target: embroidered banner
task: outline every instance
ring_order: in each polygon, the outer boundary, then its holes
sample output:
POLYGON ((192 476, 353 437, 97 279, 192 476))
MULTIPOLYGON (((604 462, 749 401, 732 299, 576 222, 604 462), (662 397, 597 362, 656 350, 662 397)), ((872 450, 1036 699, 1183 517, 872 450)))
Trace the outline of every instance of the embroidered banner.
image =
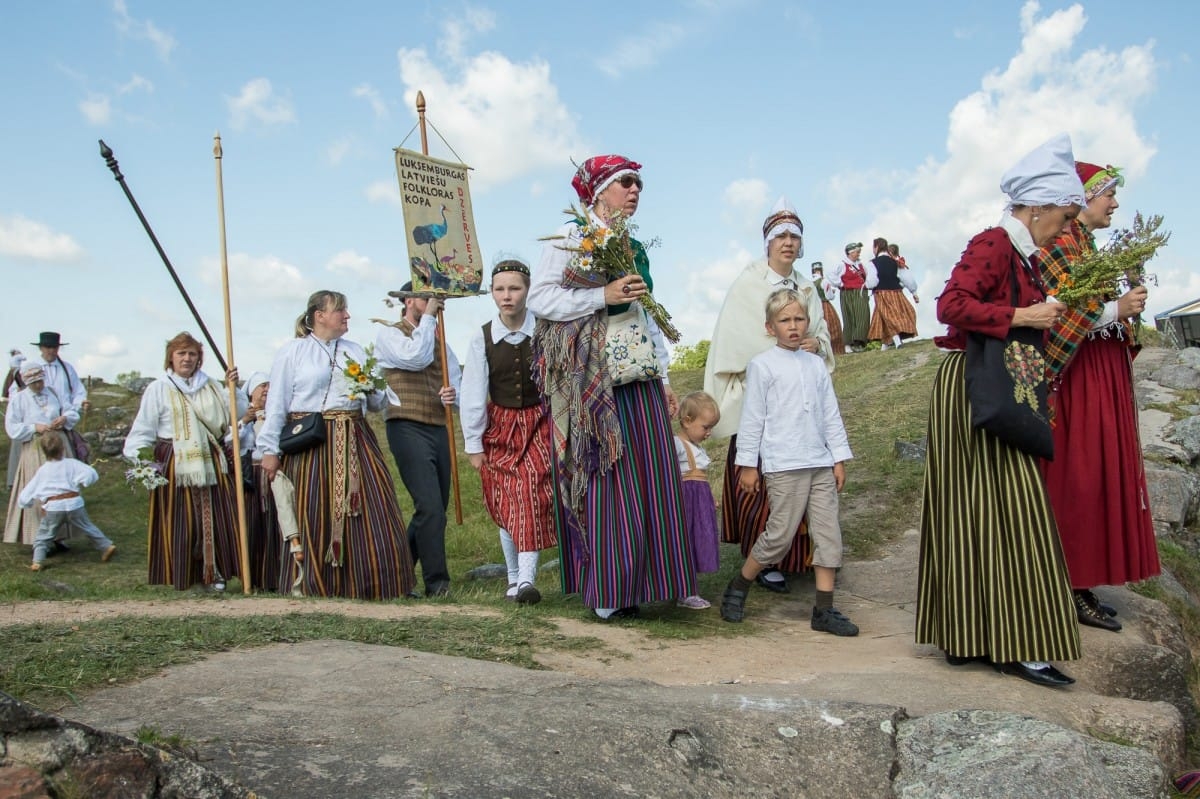
POLYGON ((476 237, 467 177, 467 165, 438 160, 414 151, 395 148, 396 166, 403 206, 403 216, 414 292, 433 291, 455 296, 472 296, 479 293, 482 282, 482 260, 476 237))

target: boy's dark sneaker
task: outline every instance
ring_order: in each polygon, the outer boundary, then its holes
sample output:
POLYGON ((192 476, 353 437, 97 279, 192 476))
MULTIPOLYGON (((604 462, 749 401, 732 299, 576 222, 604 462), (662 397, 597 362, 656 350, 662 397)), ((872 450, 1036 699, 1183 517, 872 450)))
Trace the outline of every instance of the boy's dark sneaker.
POLYGON ((814 631, 828 632, 835 635, 848 637, 857 636, 860 629, 838 610, 832 607, 824 610, 819 610, 814 607, 812 615, 811 626, 814 631))
POLYGON ((724 591, 720 608, 720 615, 724 621, 739 623, 743 621, 745 611, 744 607, 748 592, 735 589, 731 582, 724 591))

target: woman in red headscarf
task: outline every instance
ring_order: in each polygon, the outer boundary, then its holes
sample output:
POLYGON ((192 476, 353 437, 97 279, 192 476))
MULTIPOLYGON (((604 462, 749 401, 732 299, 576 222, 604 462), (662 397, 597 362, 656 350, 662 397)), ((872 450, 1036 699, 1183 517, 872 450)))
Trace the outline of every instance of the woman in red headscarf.
POLYGON ((584 207, 583 218, 570 221, 546 245, 530 287, 527 306, 539 319, 534 333, 535 376, 550 408, 560 523, 561 565, 564 593, 580 593, 584 603, 603 619, 636 617, 641 602, 669 600, 696 594, 694 571, 687 551, 682 485, 676 461, 670 421, 678 405, 665 379, 669 360, 663 334, 637 301, 654 288, 645 249, 636 239, 629 240, 636 272, 609 280, 582 264, 582 228, 609 228, 636 213, 642 192, 641 165, 617 154, 588 158, 571 181, 584 207), (615 386, 609 353, 618 351, 608 339, 616 327, 609 321, 632 312, 640 317, 641 337, 653 343, 653 357, 640 378, 615 386))
MULTIPOLYGON (((1148 290, 1138 285, 1119 297, 1100 297, 1085 307, 1069 309, 1050 331, 1047 344, 1047 376, 1054 390, 1051 396, 1055 459, 1042 464, 1048 493, 1055 512, 1080 623, 1116 632, 1122 627, 1111 607, 1101 604, 1091 588, 1139 581, 1161 573, 1144 471, 1133 388, 1132 358, 1138 353, 1129 320, 1144 310, 1148 290)), ((1109 227, 1113 213, 1119 206, 1115 191, 1125 182, 1118 169, 1077 161, 1076 171, 1084 185, 1086 205, 1069 229, 1041 251, 1042 276, 1050 292, 1070 277, 1074 263, 1096 249, 1092 231, 1109 227)))

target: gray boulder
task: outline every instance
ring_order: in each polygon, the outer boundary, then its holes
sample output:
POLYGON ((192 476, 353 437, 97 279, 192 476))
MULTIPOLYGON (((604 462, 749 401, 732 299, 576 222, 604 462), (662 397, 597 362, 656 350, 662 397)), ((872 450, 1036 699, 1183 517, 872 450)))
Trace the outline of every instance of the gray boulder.
POLYGON ((1165 524, 1170 530, 1177 531, 1183 528, 1194 513, 1200 482, 1196 476, 1188 471, 1177 467, 1165 466, 1158 467, 1147 464, 1145 470, 1152 514, 1155 522, 1165 524))
POLYGON ((1187 366, 1195 370, 1200 371, 1200 348, 1196 347, 1189 347, 1179 351, 1177 358, 1177 363, 1187 366))
POLYGON ((1012 799, 1058 799, 1069 796, 1085 796, 1091 799, 1164 799, 1169 796, 1167 774, 1155 758, 1141 749, 1098 740, 1033 718, 991 711, 961 710, 934 714, 902 723, 896 738, 898 771, 892 786, 897 799, 1012 799))
POLYGON ((897 440, 894 445, 894 452, 896 459, 901 461, 924 462, 926 456, 927 446, 927 441, 924 437, 919 440, 912 442, 897 440))
POLYGON ((1200 371, 1189 366, 1177 363, 1164 366, 1153 375, 1153 379, 1160 384, 1169 388, 1181 390, 1195 390, 1200 389, 1200 371))
POLYGON ((1200 457, 1200 417, 1193 416, 1175 422, 1171 425, 1170 432, 1166 435, 1166 440, 1179 446, 1186 454, 1188 464, 1200 457))

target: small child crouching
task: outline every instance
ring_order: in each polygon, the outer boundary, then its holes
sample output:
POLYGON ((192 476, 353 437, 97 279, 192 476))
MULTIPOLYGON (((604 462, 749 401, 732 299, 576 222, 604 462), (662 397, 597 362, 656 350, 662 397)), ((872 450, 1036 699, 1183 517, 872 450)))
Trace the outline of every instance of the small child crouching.
POLYGON ((64 523, 69 523, 89 537, 98 550, 102 551, 101 560, 106 563, 116 553, 116 546, 90 521, 78 490, 96 483, 98 475, 95 469, 73 458, 64 458, 65 448, 61 435, 43 434, 38 443, 47 459, 20 493, 17 503, 24 508, 32 508, 37 502, 42 504, 42 516, 34 541, 32 571, 41 571, 43 562, 53 544, 56 533, 64 523))
POLYGON ((760 490, 759 457, 771 509, 767 526, 748 556, 739 575, 730 582, 722 598, 721 615, 725 621, 742 622, 747 591, 765 564, 776 563, 788 551, 800 522, 807 510, 816 586, 816 599, 811 622, 812 629, 842 636, 857 636, 859 628, 832 605, 836 571, 842 565, 842 543, 838 513, 838 495, 845 483, 844 461, 852 458, 830 377, 821 358, 804 351, 800 345, 810 325, 801 296, 793 289, 781 289, 769 295, 766 305, 766 328, 778 345, 752 359, 747 367, 745 398, 737 436, 736 462, 740 487, 750 494, 760 490))

